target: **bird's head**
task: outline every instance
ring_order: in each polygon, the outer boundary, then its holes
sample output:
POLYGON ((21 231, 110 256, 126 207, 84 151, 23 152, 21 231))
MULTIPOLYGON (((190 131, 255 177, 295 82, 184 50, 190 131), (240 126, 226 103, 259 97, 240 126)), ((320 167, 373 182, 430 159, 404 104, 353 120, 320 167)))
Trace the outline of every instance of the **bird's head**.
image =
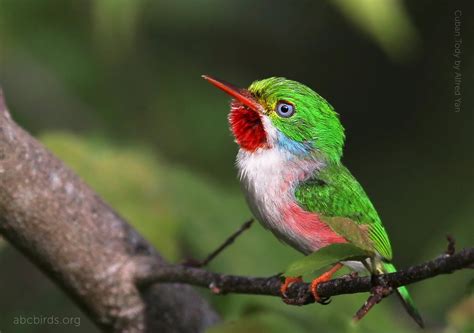
POLYGON ((253 152, 263 149, 279 148, 301 157, 310 156, 325 160, 329 162, 338 163, 341 157, 344 140, 344 131, 337 114, 329 103, 310 88, 298 82, 279 77, 274 77, 254 82, 246 89, 237 88, 230 84, 208 76, 202 76, 209 82, 233 97, 229 119, 231 129, 239 146, 246 151, 253 152))

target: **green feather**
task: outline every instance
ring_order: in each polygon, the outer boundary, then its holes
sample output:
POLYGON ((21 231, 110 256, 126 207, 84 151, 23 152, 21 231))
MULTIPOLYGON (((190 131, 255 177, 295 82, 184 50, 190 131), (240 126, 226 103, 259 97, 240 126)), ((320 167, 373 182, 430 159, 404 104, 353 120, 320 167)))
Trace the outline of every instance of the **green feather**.
POLYGON ((361 186, 346 168, 340 162, 345 136, 338 115, 326 100, 310 88, 298 82, 279 77, 273 77, 252 83, 248 89, 253 96, 264 108, 273 125, 290 140, 312 146, 311 157, 326 163, 328 165, 311 179, 298 186, 295 195, 300 205, 310 211, 315 212, 336 232, 355 245, 374 254, 378 253, 387 260, 392 259, 392 250, 387 234, 375 209, 361 186), (286 101, 294 105, 296 111, 292 117, 281 117, 274 111, 277 104, 282 101, 286 101))
POLYGON ((340 123, 338 115, 333 108, 324 98, 308 87, 298 82, 279 77, 272 77, 267 79, 256 81, 250 85, 248 89, 257 100, 268 112, 268 116, 276 128, 290 139, 299 142, 304 142, 313 145, 315 149, 314 154, 320 158, 328 161, 332 163, 339 163, 345 138, 344 133, 344 129, 340 123), (296 112, 291 118, 283 118, 277 115, 274 111, 277 103, 281 101, 291 102, 295 106, 296 112))
MULTIPOLYGON (((402 287, 397 288, 397 293, 405 308, 410 315, 416 322, 423 329, 424 324, 421 316, 417 309, 413 300, 406 287, 402 285, 402 287)), ((385 273, 393 273, 397 271, 394 265, 390 263, 383 263, 383 269, 385 273)))
POLYGON ((306 256, 292 263, 283 273, 284 276, 301 276, 313 273, 318 270, 327 266, 332 265, 342 260, 361 260, 367 257, 368 253, 355 246, 348 243, 334 243, 322 248, 321 249, 306 256))
MULTIPOLYGON (((360 255, 377 259, 379 254, 383 260, 374 260, 373 273, 396 272, 395 267, 388 262, 392 259, 392 250, 387 234, 375 209, 362 187, 347 169, 340 163, 345 136, 338 115, 327 101, 311 89, 301 83, 283 78, 271 78, 254 82, 248 89, 255 99, 264 107, 266 115, 277 129, 290 140, 307 145, 312 148, 308 157, 325 163, 325 167, 315 173, 314 177, 298 185, 295 191, 295 197, 299 205, 308 211, 317 213, 321 220, 327 224, 332 230, 349 241, 345 245, 335 244, 325 247, 290 266, 289 272, 295 274, 349 258, 353 255, 361 261, 360 255), (279 117, 275 111, 276 105, 282 101, 292 103, 296 112, 290 117, 279 117)), ((406 287, 399 287, 397 292, 409 313, 422 328, 423 323, 406 287)))
POLYGON ((326 166, 311 179, 301 184, 296 188, 295 195, 297 202, 308 211, 316 212, 324 222, 328 224, 334 231, 361 248, 368 249, 373 253, 378 253, 387 260, 392 260, 392 251, 388 236, 374 207, 361 186, 348 170, 341 164, 326 166), (357 236, 353 234, 356 227, 361 232, 357 236))

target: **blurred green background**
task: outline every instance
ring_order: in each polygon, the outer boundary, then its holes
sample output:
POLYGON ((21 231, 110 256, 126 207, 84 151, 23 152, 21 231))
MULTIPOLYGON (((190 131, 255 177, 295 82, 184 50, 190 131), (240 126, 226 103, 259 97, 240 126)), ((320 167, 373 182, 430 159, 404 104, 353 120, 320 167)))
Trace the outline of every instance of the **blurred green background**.
MULTIPOLYGON (((450 233, 456 238, 458 247, 472 245, 474 236, 473 209, 473 114, 473 61, 474 19, 473 1, 328 0, 324 1, 244 1, 59 0, 0 0, 0 81, 15 120, 39 138, 139 229, 171 262, 187 257, 202 258, 250 216, 237 182, 234 160, 237 149, 227 127, 228 98, 201 79, 200 74, 211 74, 242 86, 269 76, 285 76, 307 84, 329 100, 340 114, 347 136, 344 163, 352 170, 373 200, 391 236, 397 266, 404 267, 438 256, 446 247, 445 234, 450 233), (461 9, 462 63, 462 111, 454 111, 454 12, 461 9)), ((418 331, 395 298, 386 299, 355 327, 349 320, 368 295, 347 295, 334 298, 330 306, 289 307, 276 298, 238 295, 214 296, 203 290, 225 320, 211 332, 414 332, 418 331)), ((62 293, 18 253, 0 240, 0 332, 97 332, 96 328, 62 293), (15 316, 36 316, 81 317, 81 325, 13 325, 15 316)), ((410 289, 427 323, 427 332, 473 332, 474 300, 468 287, 474 275, 467 270, 448 276, 442 276, 413 285, 410 289)), ((268 276, 280 271, 300 255, 277 241, 257 224, 210 266, 215 271, 268 276)))

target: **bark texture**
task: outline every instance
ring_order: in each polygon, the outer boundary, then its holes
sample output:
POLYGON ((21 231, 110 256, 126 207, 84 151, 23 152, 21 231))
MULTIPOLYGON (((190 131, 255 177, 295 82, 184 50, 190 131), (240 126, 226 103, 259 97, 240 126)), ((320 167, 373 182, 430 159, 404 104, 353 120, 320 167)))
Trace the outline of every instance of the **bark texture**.
MULTIPOLYGON (((151 285, 157 282, 178 282, 210 288, 212 292, 217 294, 236 293, 265 295, 281 297, 280 288, 282 279, 278 276, 266 277, 254 277, 231 275, 210 272, 205 269, 180 265, 158 266, 147 258, 143 258, 142 263, 137 265, 137 278, 140 285, 151 285)), ((455 253, 450 254, 446 253, 435 259, 392 273, 370 277, 370 276, 359 277, 355 275, 346 276, 318 284, 318 295, 323 298, 346 294, 368 292, 377 286, 381 286, 393 288, 414 283, 443 274, 449 274, 458 270, 471 268, 474 264, 474 248, 467 248, 455 253)), ((297 282, 291 285, 287 291, 289 303, 295 305, 303 305, 316 302, 310 291, 310 283, 297 282)))
POLYGON ((138 289, 136 282, 137 262, 147 258, 159 266, 165 263, 159 253, 75 174, 36 140, 12 120, 0 90, 0 233, 61 287, 102 330, 112 332, 200 332, 218 321, 218 316, 205 300, 200 297, 190 286, 174 284, 158 284, 138 289))

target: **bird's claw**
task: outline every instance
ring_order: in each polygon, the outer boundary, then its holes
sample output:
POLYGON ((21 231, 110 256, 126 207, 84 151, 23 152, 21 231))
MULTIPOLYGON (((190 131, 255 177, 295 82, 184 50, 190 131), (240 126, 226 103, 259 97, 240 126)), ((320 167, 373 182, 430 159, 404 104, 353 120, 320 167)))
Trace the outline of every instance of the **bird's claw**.
POLYGON ((317 291, 318 287, 319 284, 325 282, 329 281, 334 273, 338 271, 342 266, 342 264, 338 263, 337 264, 333 266, 330 270, 324 273, 320 276, 314 279, 311 283, 310 287, 310 291, 312 294, 316 302, 320 304, 325 305, 329 304, 331 301, 329 297, 320 297, 317 291))
POLYGON ((288 297, 287 293, 288 289, 292 284, 297 283, 303 282, 302 277, 300 276, 298 277, 285 277, 285 279, 280 288, 280 291, 282 299, 285 303, 289 304, 293 304, 291 299, 288 297))
POLYGON ((330 304, 332 300, 331 299, 330 297, 319 297, 319 299, 314 298, 316 302, 322 305, 326 305, 330 304))

